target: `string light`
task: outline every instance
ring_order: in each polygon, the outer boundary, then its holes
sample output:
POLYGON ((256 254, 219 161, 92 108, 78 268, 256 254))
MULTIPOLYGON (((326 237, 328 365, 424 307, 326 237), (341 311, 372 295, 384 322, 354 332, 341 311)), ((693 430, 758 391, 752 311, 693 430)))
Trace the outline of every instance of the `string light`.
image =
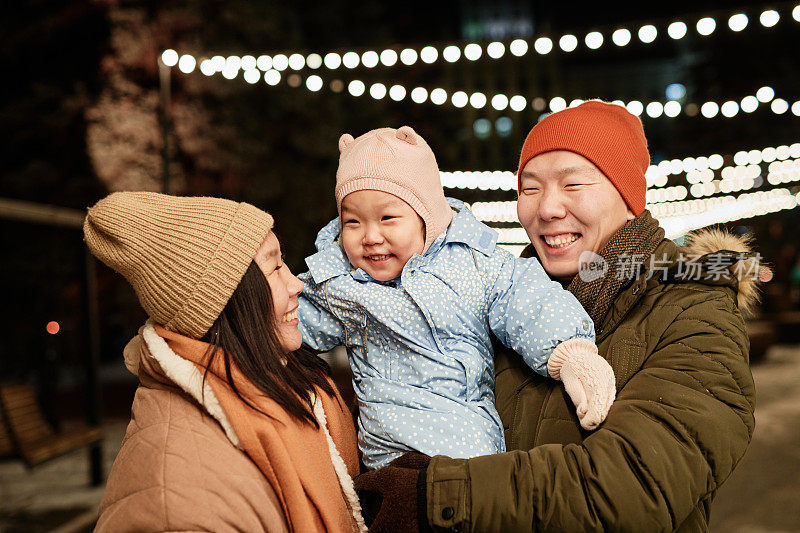
MULTIPOLYGON (((523 39, 516 39, 510 43, 509 48, 510 52, 515 56, 519 57, 523 56, 527 53, 528 49, 528 43, 523 39)), ((551 43, 551 49, 552 47, 552 41, 551 43)))
MULTIPOLYGON (((257 58, 257 68, 264 72, 272 68, 280 72, 288 68, 298 71, 304 68, 317 69, 323 65, 331 71, 341 68, 354 69, 361 65, 367 68, 375 68, 379 63, 388 68, 399 65, 412 66, 419 60, 429 65, 440 60, 452 63, 462 60, 475 61, 483 57, 481 44, 469 43, 465 45, 450 44, 443 47, 440 52, 435 46, 427 45, 418 50, 408 47, 399 52, 391 48, 383 50, 380 54, 374 51, 365 51, 360 55, 355 51, 347 51, 342 54, 330 52, 323 55, 312 53, 305 55, 298 52, 279 53, 273 56, 262 55, 257 58)), ((540 36, 533 40, 534 51, 543 55, 548 54, 554 50, 554 42, 558 42, 560 50, 567 53, 575 51, 580 43, 574 34, 565 34, 557 38, 553 36, 540 36)), ((492 60, 498 60, 505 56, 506 47, 516 58, 528 54, 529 41, 523 39, 514 39, 507 45, 499 41, 488 43, 485 56, 492 60)), ((728 27, 735 33, 740 33, 749 27, 749 17, 743 13, 734 13, 727 18, 728 27)), ((718 23, 713 17, 701 17, 694 26, 700 36, 709 36, 715 32, 718 23)), ((674 21, 666 25, 666 34, 675 41, 688 36, 687 24, 681 21, 674 21)), ((769 9, 760 13, 759 21, 764 28, 774 28, 782 18, 779 10, 769 9)), ((658 36, 659 30, 655 24, 645 24, 637 30, 638 39, 645 44, 653 42, 658 36)), ((632 42, 631 31, 626 28, 616 28, 611 35, 611 42, 620 47, 626 46, 632 42)), ((602 47, 606 43, 601 31, 591 31, 585 36, 584 43, 588 49, 594 50, 602 47)), ((175 50, 169 49, 162 52, 161 61, 168 67, 176 66, 181 58, 175 50)), ((791 12, 792 18, 800 23, 800 5, 795 5, 791 12)), ((215 62, 214 67, 217 72, 222 72, 223 67, 215 62)), ((250 66, 240 65, 243 70, 251 70, 250 66)), ((210 67, 201 70, 206 74, 210 67)))
POLYGON ((360 57, 358 53, 350 51, 346 53, 342 56, 342 62, 345 67, 349 69, 354 69, 359 65, 360 61, 360 57))
POLYGON ((306 85, 309 90, 313 92, 319 91, 322 87, 323 83, 320 77, 315 75, 311 75, 306 80, 306 85))
POLYGON ((578 43, 577 37, 571 34, 567 34, 562 36, 559 40, 559 45, 561 49, 565 52, 570 52, 574 51, 577 47, 578 43))
MULTIPOLYGON (((266 72, 272 68, 272 57, 268 55, 260 55, 257 59, 256 65, 259 70, 266 72)), ((224 66, 224 58, 221 56, 214 56, 211 60, 216 71, 221 70, 222 66, 218 66, 217 60, 220 60, 224 66)), ((310 66, 312 62, 315 62, 317 57, 320 57, 316 54, 312 54, 309 58, 307 62, 310 66)), ((321 63, 321 57, 320 59, 320 65, 321 63)))
POLYGON ((630 43, 631 39, 631 32, 627 29, 621 28, 614 31, 612 35, 612 40, 616 45, 621 47, 626 45, 630 43))
POLYGON ((651 25, 643 25, 638 31, 638 36, 641 42, 648 44, 651 43, 656 39, 657 35, 657 30, 655 26, 651 25))
POLYGON ((369 93, 372 98, 379 100, 383 98, 387 94, 387 90, 384 84, 380 83, 375 83, 370 86, 369 93))
POLYGON ((769 102, 774 98, 775 94, 774 90, 768 86, 763 86, 756 92, 756 96, 759 102, 765 103, 769 102))
MULTIPOLYGON (((323 58, 318 54, 312 53, 305 59, 306 65, 310 68, 315 70, 320 68, 323 64, 323 58)), ((265 70, 258 64, 260 69, 265 70)), ((345 58, 343 56, 343 63, 345 58)), ((269 57, 267 56, 260 56, 263 57, 269 57)), ((357 54, 355 54, 357 60, 357 54)))
POLYGON ((171 67, 175 66, 178 63, 179 57, 178 53, 174 49, 169 49, 162 52, 161 56, 161 60, 166 66, 171 67))
POLYGON ((776 114, 784 114, 789 110, 789 106, 787 101, 781 98, 777 98, 772 101, 770 106, 772 111, 776 114))
POLYGON ((738 13, 733 15, 729 18, 728 23, 730 29, 735 32, 739 32, 743 30, 747 27, 749 21, 747 15, 742 13, 738 13))
MULTIPOLYGON (((686 181, 688 185, 713 183, 715 177, 719 177, 718 182, 730 184, 731 190, 743 190, 749 188, 743 185, 734 185, 733 179, 740 180, 747 178, 753 180, 760 175, 762 171, 759 165, 763 163, 782 162, 793 159, 800 159, 800 142, 789 145, 785 145, 736 152, 733 157, 733 166, 724 166, 724 159, 719 153, 706 156, 678 158, 662 161, 658 164, 649 166, 645 173, 649 193, 655 191, 668 191, 654 194, 653 198, 660 197, 668 198, 652 202, 671 201, 668 196, 681 193, 673 187, 686 187, 682 185, 666 187, 670 175, 686 174, 686 181)), ((467 171, 439 172, 444 188, 461 189, 500 190, 507 191, 516 190, 517 182, 516 172, 495 170, 496 171, 467 171)))
POLYGON ((464 57, 470 61, 474 61, 480 58, 482 54, 482 50, 481 46, 475 43, 471 43, 466 45, 464 49, 464 57))
POLYGON ((534 43, 534 50, 538 53, 544 55, 549 53, 553 49, 553 45, 552 40, 546 37, 542 37, 537 39, 534 43))
POLYGON ((348 92, 353 96, 358 97, 364 94, 365 90, 365 85, 362 81, 358 80, 352 80, 348 85, 348 92))
POLYGON ((378 65, 379 59, 377 52, 373 51, 365 51, 361 56, 361 64, 367 68, 372 68, 378 65))
POLYGON ((602 46, 604 39, 602 33, 596 31, 592 31, 585 36, 585 43, 587 47, 594 50, 599 48, 602 46))
POLYGON ((504 55, 505 51, 505 46, 500 42, 491 42, 487 47, 487 55, 493 59, 499 59, 504 55))
MULTIPOLYGON (((464 91, 455 91, 451 94, 465 93, 468 97, 468 102, 474 109, 483 109, 489 101, 493 108, 500 111, 509 108, 516 112, 524 111, 529 103, 528 99, 521 95, 496 94, 488 96, 480 92, 469 94, 464 91)), ((672 118, 679 116, 684 109, 678 101, 669 100, 665 103, 654 101, 644 104, 636 99, 626 103, 618 100, 611 103, 623 106, 631 113, 637 116, 645 114, 651 118, 667 117, 672 118)), ((733 100, 722 103, 712 101, 706 102, 699 108, 703 117, 713 118, 719 115, 721 110, 723 117, 734 117, 740 109, 740 104, 733 100)), ((741 101, 741 110, 748 113, 755 111, 759 102, 768 102, 774 99, 774 91, 771 87, 766 86, 760 88, 755 95, 747 95, 741 101)), ((421 87, 412 89, 396 83, 392 100, 401 101, 409 96, 414 103, 421 104, 428 100, 428 90, 421 87)), ((550 99, 549 104, 550 112, 557 112, 584 102, 582 99, 574 99, 569 102, 563 97, 557 96, 550 99)), ((783 98, 769 108, 776 114, 784 114, 791 108, 783 98)), ((442 105, 448 101, 445 89, 439 89, 435 98, 431 98, 431 102, 437 105, 442 105)), ((459 109, 465 106, 464 99, 460 94, 454 100, 451 96, 450 103, 459 109)), ((227 75, 228 62, 222 72, 227 79, 233 79, 238 71, 233 70, 227 75)), ((264 76, 268 84, 275 85, 281 78, 273 74, 270 78, 264 76)), ((358 82, 355 90, 347 91, 354 97, 361 97, 365 92, 358 89, 358 82)), ((792 108, 794 113, 800 110, 800 104, 792 108)), ((533 105, 536 99, 531 99, 533 105)))
POLYGON ((410 66, 416 63, 418 56, 417 51, 411 48, 407 48, 402 50, 400 56, 400 61, 405 65, 410 66))
POLYGON ((188 74, 194 71, 196 64, 196 59, 190 55, 186 54, 181 56, 178 63, 178 67, 181 72, 188 74))
POLYGON ((713 18, 709 17, 704 17, 697 22, 696 27, 698 33, 703 36, 707 36, 714 32, 716 26, 716 22, 713 18))
POLYGON ((780 16, 778 12, 774 10, 767 10, 762 12, 759 18, 761 24, 765 27, 770 28, 776 25, 780 21, 780 16))
POLYGON ((677 40, 681 39, 686 35, 688 31, 687 26, 684 22, 677 21, 670 24, 667 29, 668 34, 672 39, 677 40))
MULTIPOLYGON (((288 57, 284 54, 278 54, 273 56, 272 63, 272 68, 278 71, 282 71, 289 67, 288 57)), ((239 59, 235 56, 231 56, 226 60, 229 62, 233 61, 232 64, 236 64, 236 59, 239 59)))
POLYGON ((277 70, 272 69, 267 71, 264 75, 264 79, 267 84, 272 86, 276 85, 280 82, 281 76, 277 70))

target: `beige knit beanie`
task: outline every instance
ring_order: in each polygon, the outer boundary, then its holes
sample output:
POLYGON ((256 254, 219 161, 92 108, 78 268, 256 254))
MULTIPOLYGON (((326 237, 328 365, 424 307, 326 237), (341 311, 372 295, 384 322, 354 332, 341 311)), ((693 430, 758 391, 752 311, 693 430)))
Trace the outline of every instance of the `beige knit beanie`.
POLYGON ((445 198, 435 157, 427 143, 408 125, 397 129, 383 128, 370 131, 355 139, 349 134, 342 135, 339 140, 340 157, 335 190, 336 204, 341 215, 341 202, 348 194, 361 190, 378 190, 397 196, 411 206, 424 221, 426 233, 424 251, 446 230, 452 219, 452 211, 445 198))
POLYGON ((169 330, 197 339, 205 334, 222 311, 238 285, 260 246, 274 225, 270 215, 249 204, 208 197, 180 197, 150 192, 116 192, 106 197, 89 209, 83 227, 85 241, 93 254, 111 268, 125 277, 135 290, 142 306, 151 318, 169 330))

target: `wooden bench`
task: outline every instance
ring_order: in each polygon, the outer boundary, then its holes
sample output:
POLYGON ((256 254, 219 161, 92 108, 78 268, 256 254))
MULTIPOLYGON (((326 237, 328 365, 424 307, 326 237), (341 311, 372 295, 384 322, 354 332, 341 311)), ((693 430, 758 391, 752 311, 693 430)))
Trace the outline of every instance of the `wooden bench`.
POLYGON ((0 458, 4 458, 15 454, 15 448, 7 425, 1 411, 0 414, 0 458))
MULTIPOLYGON (((21 456, 29 468, 48 460, 100 441, 103 437, 102 429, 98 427, 81 427, 58 433, 45 421, 33 390, 27 384, 2 384, 0 388, 0 404, 10 440, 17 455, 21 456)), ((0 447, 4 439, 0 435, 0 447)))

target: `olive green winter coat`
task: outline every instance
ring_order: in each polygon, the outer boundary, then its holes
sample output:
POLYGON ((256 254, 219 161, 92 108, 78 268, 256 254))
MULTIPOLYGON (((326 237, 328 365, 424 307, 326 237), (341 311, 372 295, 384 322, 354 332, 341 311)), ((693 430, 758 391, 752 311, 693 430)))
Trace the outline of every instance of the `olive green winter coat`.
MULTIPOLYGON (((599 353, 610 362, 616 375, 617 397, 604 423, 595 432, 583 432, 561 383, 535 375, 516 354, 498 350, 496 358, 496 404, 505 427, 508 453, 470 459, 433 458, 427 472, 427 515, 435 530, 474 531, 627 531, 707 531, 711 503, 718 487, 726 480, 746 450, 754 428, 754 385, 748 363, 749 343, 739 308, 755 303, 755 282, 742 271, 717 280, 647 279, 647 271, 617 293, 597 326, 599 353)), ((717 231, 704 231, 695 235, 690 248, 680 249, 667 238, 656 242, 655 256, 668 255, 674 268, 679 262, 679 252, 703 254, 720 250, 744 251, 747 245, 736 237, 717 231)))

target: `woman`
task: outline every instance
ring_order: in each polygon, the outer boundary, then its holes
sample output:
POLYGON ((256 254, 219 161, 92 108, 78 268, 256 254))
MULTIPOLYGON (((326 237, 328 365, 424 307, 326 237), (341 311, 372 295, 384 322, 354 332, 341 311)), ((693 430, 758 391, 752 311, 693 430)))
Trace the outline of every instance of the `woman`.
POLYGON ((153 531, 176 530, 241 531, 365 531, 351 477, 359 472, 355 433, 351 417, 329 378, 326 363, 311 353, 300 351, 301 339, 295 314, 302 285, 282 262, 279 242, 272 231, 273 217, 251 205, 222 199, 175 197, 156 193, 126 192, 112 194, 89 209, 84 225, 85 239, 93 254, 130 281, 150 319, 125 349, 125 365, 141 379, 132 407, 132 419, 108 480, 97 526, 98 531, 153 531))

